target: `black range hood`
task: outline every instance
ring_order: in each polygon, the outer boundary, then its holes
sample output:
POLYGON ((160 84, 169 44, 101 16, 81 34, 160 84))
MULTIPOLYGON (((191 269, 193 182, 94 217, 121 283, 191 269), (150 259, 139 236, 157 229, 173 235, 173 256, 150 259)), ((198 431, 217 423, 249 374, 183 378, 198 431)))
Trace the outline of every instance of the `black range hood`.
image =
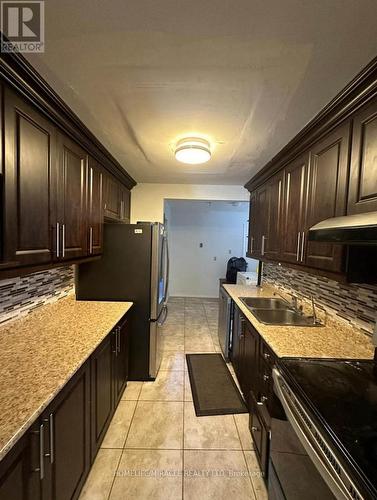
POLYGON ((329 218, 313 226, 309 230, 308 239, 311 241, 326 242, 353 245, 377 245, 377 211, 373 212, 346 216, 329 218))

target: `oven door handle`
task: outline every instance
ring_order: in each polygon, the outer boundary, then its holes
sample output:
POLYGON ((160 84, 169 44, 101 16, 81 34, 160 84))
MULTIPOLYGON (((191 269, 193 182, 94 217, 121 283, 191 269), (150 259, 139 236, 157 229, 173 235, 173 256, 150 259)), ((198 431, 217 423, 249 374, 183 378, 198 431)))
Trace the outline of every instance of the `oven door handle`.
MULTIPOLYGON (((274 388, 285 411, 287 419, 291 425, 299 440, 321 476, 324 480, 334 495, 338 500, 353 499, 353 497, 339 476, 336 475, 335 471, 331 470, 330 465, 327 464, 325 455, 322 456, 313 446, 303 428, 292 409, 283 391, 281 386, 284 380, 278 369, 274 367, 273 372, 274 388)), ((360 499, 364 499, 355 486, 352 485, 358 494, 360 499)), ((326 442, 321 435, 321 439, 326 443, 326 442)), ((347 477, 348 481, 351 482, 350 478, 347 477)))

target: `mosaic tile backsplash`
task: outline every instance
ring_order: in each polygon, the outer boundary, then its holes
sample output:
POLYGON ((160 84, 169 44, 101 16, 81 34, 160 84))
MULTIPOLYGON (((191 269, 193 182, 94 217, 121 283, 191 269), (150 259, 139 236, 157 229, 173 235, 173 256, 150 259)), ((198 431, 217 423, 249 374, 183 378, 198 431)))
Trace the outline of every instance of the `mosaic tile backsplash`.
POLYGON ((276 264, 264 264, 263 278, 265 283, 269 283, 275 286, 284 292, 293 293, 300 298, 308 299, 312 294, 318 304, 326 309, 330 316, 344 319, 352 325, 368 334, 372 334, 377 317, 377 286, 344 284, 324 277, 311 275, 307 273, 295 270, 276 264))
POLYGON ((65 266, 20 277, 3 280, 0 281, 0 324, 18 318, 27 314, 38 307, 53 302, 74 292, 74 270, 73 266, 65 266))

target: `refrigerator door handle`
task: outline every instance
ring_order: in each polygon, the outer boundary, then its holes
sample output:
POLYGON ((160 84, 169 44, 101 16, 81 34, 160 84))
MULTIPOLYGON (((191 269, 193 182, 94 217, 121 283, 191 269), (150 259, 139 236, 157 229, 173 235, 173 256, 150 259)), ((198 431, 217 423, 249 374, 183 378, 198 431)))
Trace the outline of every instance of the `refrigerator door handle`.
POLYGON ((168 299, 169 281, 169 270, 170 266, 169 251, 168 240, 166 234, 164 237, 165 250, 166 254, 166 267, 165 271, 166 275, 165 289, 164 300, 164 304, 166 304, 168 299))
POLYGON ((166 304, 165 304, 163 308, 162 315, 161 313, 162 319, 158 321, 158 325, 159 327, 163 326, 167 318, 168 314, 168 308, 166 304))

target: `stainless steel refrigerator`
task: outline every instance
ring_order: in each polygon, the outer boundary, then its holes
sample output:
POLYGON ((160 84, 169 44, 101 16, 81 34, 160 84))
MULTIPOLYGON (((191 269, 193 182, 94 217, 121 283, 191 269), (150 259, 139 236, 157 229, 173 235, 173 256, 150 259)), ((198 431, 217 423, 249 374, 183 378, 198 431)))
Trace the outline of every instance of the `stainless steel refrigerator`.
POLYGON ((167 302, 169 271, 169 261, 167 237, 163 224, 158 223, 140 223, 136 224, 105 224, 104 231, 104 251, 101 260, 79 265, 76 274, 76 296, 78 300, 130 301, 135 302, 132 311, 132 323, 130 344, 129 375, 129 380, 150 380, 156 378, 161 359, 161 328, 167 317, 167 302))

